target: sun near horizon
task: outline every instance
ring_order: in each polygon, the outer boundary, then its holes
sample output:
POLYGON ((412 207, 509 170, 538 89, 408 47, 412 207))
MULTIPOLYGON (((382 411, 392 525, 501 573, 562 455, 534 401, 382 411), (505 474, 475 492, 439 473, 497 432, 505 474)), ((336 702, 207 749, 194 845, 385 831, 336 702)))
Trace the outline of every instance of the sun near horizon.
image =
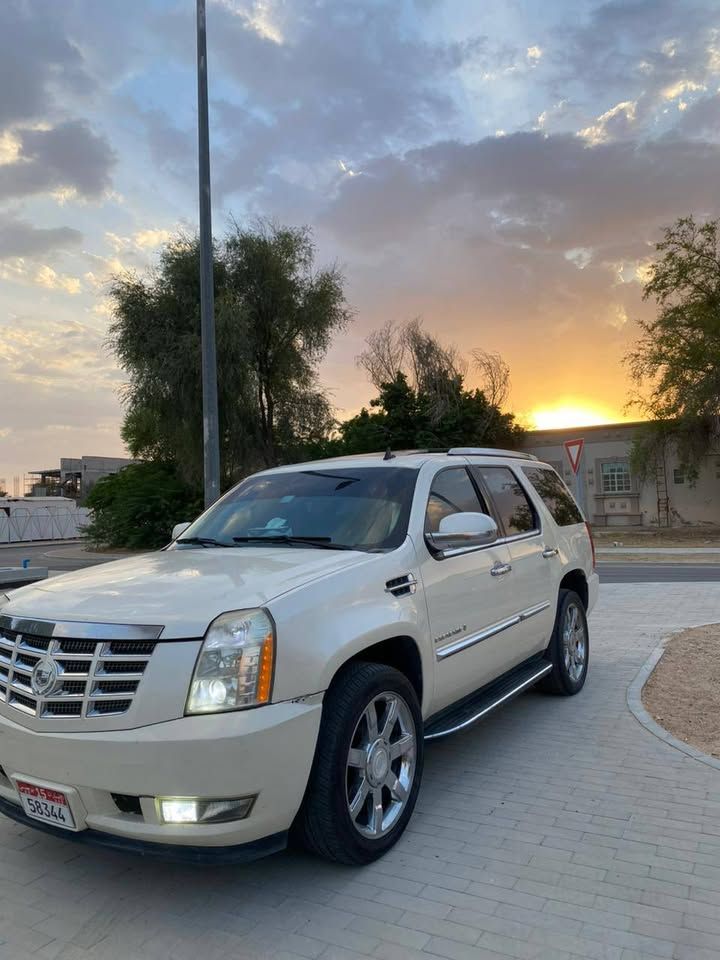
POLYGON ((555 405, 544 406, 533 410, 529 413, 527 418, 530 424, 530 429, 543 430, 602 425, 602 424, 625 422, 628 418, 624 415, 609 408, 581 402, 561 402, 555 405))

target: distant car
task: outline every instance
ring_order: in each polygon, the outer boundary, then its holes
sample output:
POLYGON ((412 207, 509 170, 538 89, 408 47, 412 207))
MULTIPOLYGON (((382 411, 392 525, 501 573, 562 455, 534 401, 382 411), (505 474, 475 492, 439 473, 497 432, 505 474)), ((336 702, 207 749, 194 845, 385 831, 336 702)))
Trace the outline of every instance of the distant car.
POLYGON ((413 812, 422 775, 424 742, 462 730, 534 683, 555 694, 576 695, 586 680, 589 650, 587 616, 599 588, 589 530, 567 487, 552 468, 527 455, 493 450, 459 449, 443 454, 371 455, 296 465, 259 473, 238 484, 192 524, 180 524, 166 549, 46 580, 3 597, 0 618, 0 811, 20 822, 102 845, 194 860, 243 860, 281 849, 292 833, 311 850, 336 861, 365 864, 395 844, 413 812))

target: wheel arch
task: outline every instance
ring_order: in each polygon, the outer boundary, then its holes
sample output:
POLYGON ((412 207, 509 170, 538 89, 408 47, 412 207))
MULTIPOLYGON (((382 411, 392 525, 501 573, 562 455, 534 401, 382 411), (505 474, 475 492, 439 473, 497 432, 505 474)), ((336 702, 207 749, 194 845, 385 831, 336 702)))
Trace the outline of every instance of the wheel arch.
POLYGON ((589 602, 589 590, 587 578, 585 572, 581 569, 574 569, 565 573, 559 585, 560 590, 566 589, 574 591, 580 598, 584 608, 587 613, 589 602))
POLYGON ((428 693, 426 680, 424 676, 422 658, 417 641, 409 635, 400 635, 387 638, 369 645, 356 652, 337 667, 332 679, 350 662, 369 662, 380 663, 395 668, 409 680, 416 692, 419 703, 423 704, 423 696, 428 693))

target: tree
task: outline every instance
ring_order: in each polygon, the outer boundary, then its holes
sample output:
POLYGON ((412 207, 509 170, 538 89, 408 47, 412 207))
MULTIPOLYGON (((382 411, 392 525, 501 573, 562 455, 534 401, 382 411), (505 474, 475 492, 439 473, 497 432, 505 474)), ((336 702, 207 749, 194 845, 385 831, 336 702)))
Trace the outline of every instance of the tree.
POLYGON ((180 478, 174 465, 166 463, 142 463, 128 465, 119 472, 100 479, 93 487, 87 498, 87 505, 92 509, 91 520, 84 533, 90 541, 104 546, 143 549, 155 549, 169 542, 172 528, 176 523, 192 519, 202 511, 202 498, 180 478))
POLYGON ((339 438, 324 448, 329 453, 365 453, 389 447, 395 449, 418 448, 444 448, 461 445, 516 446, 524 434, 511 414, 503 412, 499 404, 507 398, 509 379, 508 368, 499 356, 476 350, 473 355, 474 363, 493 399, 489 399, 483 389, 468 390, 463 383, 468 365, 454 348, 445 346, 436 338, 422 330, 420 322, 416 320, 400 327, 390 324, 370 334, 367 340, 367 347, 357 360, 378 390, 378 396, 356 416, 339 425, 339 438))
POLYGON ((655 246, 659 256, 649 269, 649 277, 644 289, 644 299, 654 299, 659 310, 653 319, 640 321, 642 336, 626 358, 636 389, 632 402, 652 421, 639 435, 633 451, 633 462, 641 475, 652 475, 657 458, 662 456, 668 444, 675 445, 682 465, 692 474, 697 472, 698 464, 718 438, 720 417, 720 220, 711 220, 699 225, 692 217, 684 217, 665 230, 663 240, 655 246))
POLYGON ((313 272, 315 249, 308 228, 292 229, 260 221, 250 230, 237 227, 226 239, 224 257, 231 295, 243 324, 243 334, 256 394, 263 454, 266 465, 273 465, 281 454, 278 448, 278 422, 282 423, 287 442, 296 436, 326 430, 332 422, 331 408, 317 385, 317 365, 327 352, 334 334, 347 324, 351 316, 343 295, 343 277, 336 266, 313 272))
POLYGON ((468 366, 453 347, 445 347, 434 337, 423 330, 421 320, 417 318, 401 326, 389 323, 379 330, 370 334, 366 341, 366 348, 357 359, 358 365, 365 370, 372 384, 380 391, 385 384, 393 383, 401 373, 410 389, 425 398, 433 418, 438 419, 444 415, 456 397, 454 386, 461 382, 468 366))
MULTIPOLYGON (((255 469, 298 457, 306 446, 326 436, 333 423, 331 407, 317 380, 317 367, 335 334, 351 317, 343 293, 343 278, 337 267, 314 271, 315 249, 310 232, 258 221, 250 230, 234 225, 222 241, 215 243, 214 274, 221 459, 224 486, 255 469)), ((144 278, 130 273, 115 278, 109 291, 114 313, 108 341, 129 378, 122 395, 126 410, 122 435, 134 457, 177 464, 183 479, 198 488, 202 481, 202 391, 200 359, 199 252, 197 238, 179 236, 163 249, 157 269, 144 278)))

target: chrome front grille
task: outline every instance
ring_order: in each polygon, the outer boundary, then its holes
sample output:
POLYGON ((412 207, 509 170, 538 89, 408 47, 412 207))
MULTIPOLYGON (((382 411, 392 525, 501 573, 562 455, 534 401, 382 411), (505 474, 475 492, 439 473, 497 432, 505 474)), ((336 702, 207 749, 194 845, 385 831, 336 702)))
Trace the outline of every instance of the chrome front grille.
POLYGON ((30 716, 50 718, 84 718, 105 717, 126 713, 130 707, 156 645, 155 639, 144 639, 149 635, 157 637, 162 629, 103 624, 97 625, 77 623, 21 620, 0 616, 0 701, 30 716), (92 627, 96 627, 97 639, 86 636, 92 627))

